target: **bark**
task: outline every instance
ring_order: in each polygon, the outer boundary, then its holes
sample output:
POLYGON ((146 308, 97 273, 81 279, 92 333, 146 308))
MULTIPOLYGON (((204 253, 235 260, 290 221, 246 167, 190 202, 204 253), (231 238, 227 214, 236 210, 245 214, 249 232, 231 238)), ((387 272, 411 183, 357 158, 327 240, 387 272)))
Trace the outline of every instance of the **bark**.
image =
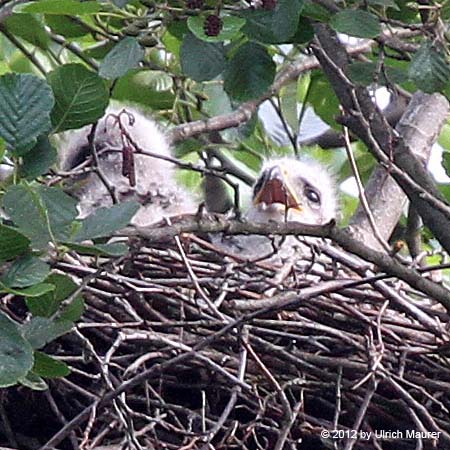
MULTIPOLYGON (((396 128, 405 145, 410 148, 414 155, 425 164, 429 158, 432 146, 436 141, 449 113, 449 106, 447 100, 440 94, 427 95, 418 91, 409 104, 405 113, 396 128)), ((365 190, 366 196, 379 231, 384 240, 388 240, 400 218, 408 197, 394 179, 383 166, 379 166, 373 171, 365 190)), ((353 234, 356 238, 364 242, 370 247, 377 250, 382 250, 382 246, 376 238, 371 227, 366 213, 360 205, 350 222, 353 234)))
MULTIPOLYGON (((401 187, 427 226, 445 249, 450 252, 450 235, 448 231, 450 224, 450 207, 436 186, 432 178, 427 171, 423 161, 418 159, 408 146, 411 141, 405 141, 403 137, 391 127, 384 116, 372 101, 369 94, 365 88, 354 85, 345 74, 349 61, 348 55, 333 31, 325 25, 317 25, 316 30, 316 37, 312 48, 324 71, 329 79, 344 110, 345 114, 341 121, 356 135, 365 142, 369 149, 377 159, 390 173, 401 187)), ((442 99, 442 108, 448 109, 445 99, 442 99)))

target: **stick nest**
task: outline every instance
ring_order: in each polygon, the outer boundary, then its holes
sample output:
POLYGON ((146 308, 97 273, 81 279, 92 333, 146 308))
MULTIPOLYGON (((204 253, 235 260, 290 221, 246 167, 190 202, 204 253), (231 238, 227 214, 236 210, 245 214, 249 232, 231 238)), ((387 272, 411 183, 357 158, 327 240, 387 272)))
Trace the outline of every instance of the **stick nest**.
MULTIPOLYGON (((48 393, 33 393, 21 387, 9 393, 14 397, 25 448, 38 448, 59 431, 57 448, 229 449, 378 449, 450 448, 450 388, 448 315, 442 307, 403 282, 382 276, 369 264, 322 240, 316 240, 299 262, 287 261, 281 267, 268 261, 252 262, 226 257, 199 236, 186 235, 176 242, 146 245, 138 240, 127 257, 111 262, 70 254, 54 268, 72 276, 79 284, 90 277, 84 292, 87 309, 76 330, 48 346, 47 353, 63 358, 73 370, 66 379, 51 381, 48 393), (379 432, 401 431, 401 438, 380 437, 379 432), (356 430, 366 432, 369 439, 355 441, 356 430), (323 437, 323 431, 341 430, 329 439, 323 437), (422 433, 421 437, 407 435, 407 429, 422 433), (425 432, 435 432, 437 440, 424 437, 425 432), (81 414, 77 423, 69 421, 81 414)), ((10 416, 12 429, 18 423, 10 416)))

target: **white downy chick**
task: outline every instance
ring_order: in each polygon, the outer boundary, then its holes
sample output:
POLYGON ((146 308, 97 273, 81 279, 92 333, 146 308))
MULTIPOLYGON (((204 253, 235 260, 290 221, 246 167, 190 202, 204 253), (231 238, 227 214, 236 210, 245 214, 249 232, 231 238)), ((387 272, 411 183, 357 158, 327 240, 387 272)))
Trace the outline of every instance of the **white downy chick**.
MULTIPOLYGON (((279 223, 296 221, 305 224, 324 225, 337 218, 337 210, 338 204, 334 180, 326 168, 318 162, 309 158, 300 159, 290 158, 280 158, 266 161, 253 188, 252 205, 246 213, 245 218, 248 222, 266 223, 275 222, 279 223)), ((221 235, 213 238, 213 242, 223 249, 245 259, 257 259, 270 255, 270 262, 277 262, 282 259, 292 256, 299 247, 304 247, 294 235, 283 238, 277 235, 273 240, 266 236, 231 236, 221 235), (274 259, 274 253, 278 253, 274 259)))
MULTIPOLYGON (((123 175, 123 148, 128 145, 127 133, 140 149, 164 157, 170 157, 171 153, 166 138, 157 123, 134 108, 128 107, 113 106, 108 108, 104 116, 98 123, 95 135, 95 144, 98 156, 98 164, 101 171, 105 175, 110 186, 114 188, 118 201, 137 200, 142 206, 131 222, 138 226, 146 226, 159 221, 165 217, 194 212, 196 208, 196 203, 191 193, 177 183, 175 176, 175 166, 172 162, 156 157, 140 154, 134 154, 135 186, 131 185, 129 177, 123 175)), ((80 217, 85 217, 99 207, 112 205, 113 201, 105 185, 94 171, 75 178, 75 182, 70 190, 79 200, 80 217)), ((60 168, 65 171, 73 170, 92 156, 88 138, 91 129, 90 125, 79 130, 62 133, 59 143, 60 151, 60 168)))

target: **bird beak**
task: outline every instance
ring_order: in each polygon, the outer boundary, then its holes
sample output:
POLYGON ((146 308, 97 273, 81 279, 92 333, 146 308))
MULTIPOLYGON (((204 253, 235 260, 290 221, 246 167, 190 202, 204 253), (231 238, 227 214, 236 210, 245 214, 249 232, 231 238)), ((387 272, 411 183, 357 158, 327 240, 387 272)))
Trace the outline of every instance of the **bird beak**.
POLYGON ((266 205, 270 205, 278 203, 285 206, 288 209, 294 209, 298 211, 302 211, 300 202, 293 188, 291 187, 286 175, 283 173, 283 169, 278 166, 276 166, 264 172, 261 188, 256 194, 254 200, 254 204, 257 205, 264 202, 266 205))

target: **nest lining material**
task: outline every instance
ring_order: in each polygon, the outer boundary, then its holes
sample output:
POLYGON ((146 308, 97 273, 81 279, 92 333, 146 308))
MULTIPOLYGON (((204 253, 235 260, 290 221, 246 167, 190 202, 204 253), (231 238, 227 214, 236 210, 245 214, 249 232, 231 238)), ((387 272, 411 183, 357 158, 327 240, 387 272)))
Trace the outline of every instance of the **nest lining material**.
MULTIPOLYGON (((297 265, 288 260, 281 268, 266 261, 248 263, 225 257, 197 236, 187 235, 175 245, 137 245, 127 257, 99 268, 104 262, 71 253, 54 268, 70 275, 79 283, 92 277, 84 291, 87 309, 76 330, 50 345, 46 352, 64 359, 72 368, 72 374, 66 379, 51 382, 49 395, 33 394, 36 403, 54 402, 51 417, 55 424, 36 437, 25 425, 21 433, 40 442, 36 449, 47 440, 57 448, 96 448, 101 445, 114 444, 111 448, 224 449, 295 449, 346 448, 347 440, 322 439, 321 430, 411 430, 439 432, 439 440, 422 439, 423 448, 450 448, 450 371, 447 357, 448 317, 443 308, 401 281, 379 277, 368 264, 322 240, 316 240, 297 265), (78 415, 83 416, 76 427, 69 421, 78 415), (70 422, 64 429, 62 421, 70 422)), ((417 449, 418 439, 373 439, 353 443, 355 449, 417 449)), ((20 389, 15 395, 25 395, 20 389)))

